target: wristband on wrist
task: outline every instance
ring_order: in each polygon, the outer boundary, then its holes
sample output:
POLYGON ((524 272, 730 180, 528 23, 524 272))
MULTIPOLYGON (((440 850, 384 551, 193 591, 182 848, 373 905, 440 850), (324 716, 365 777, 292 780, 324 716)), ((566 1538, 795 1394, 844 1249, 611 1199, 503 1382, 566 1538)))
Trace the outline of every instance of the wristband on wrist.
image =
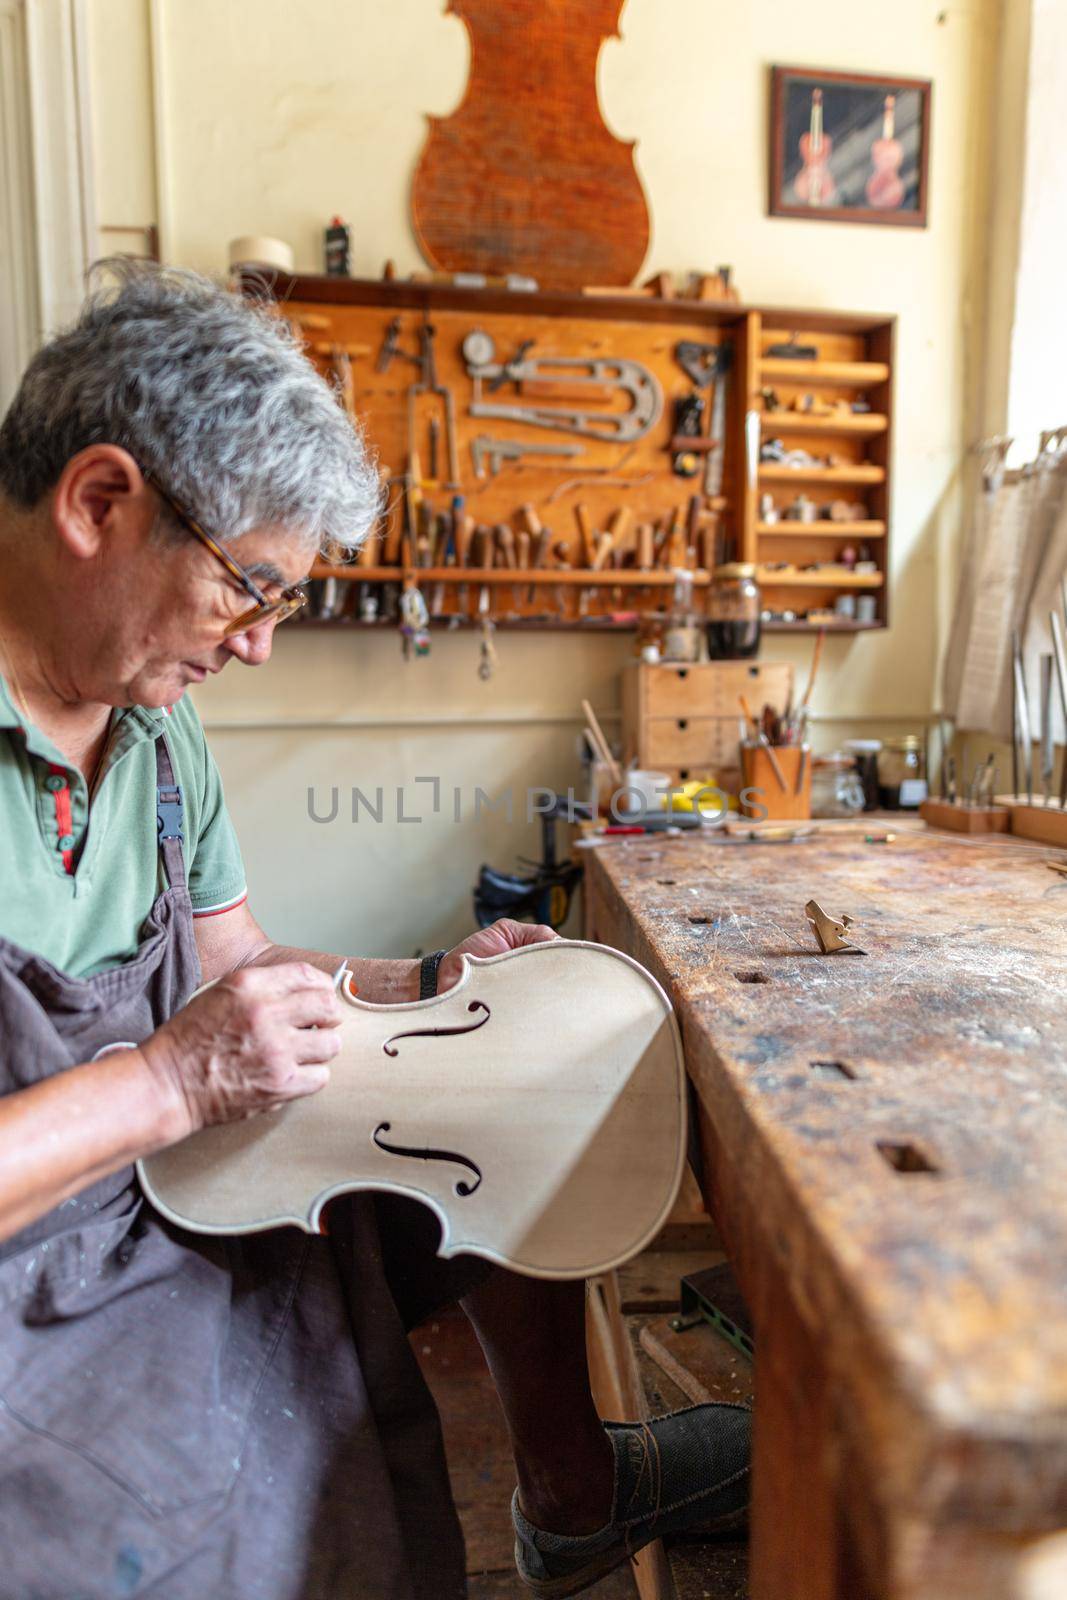
POLYGON ((419 977, 419 999, 423 1000, 435 996, 437 992, 437 978, 439 965, 447 953, 446 949, 440 949, 435 952, 426 955, 421 959, 419 977))

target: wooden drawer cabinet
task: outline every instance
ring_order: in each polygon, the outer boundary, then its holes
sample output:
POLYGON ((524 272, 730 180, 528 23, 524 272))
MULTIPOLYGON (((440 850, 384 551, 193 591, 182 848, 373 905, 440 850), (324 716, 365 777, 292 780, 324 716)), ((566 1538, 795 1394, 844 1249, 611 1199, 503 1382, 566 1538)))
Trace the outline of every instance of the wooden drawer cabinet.
MULTIPOLYGON (((693 718, 653 718, 646 722, 642 747, 644 753, 637 764, 655 769, 670 767, 694 767, 722 762, 729 752, 722 748, 723 719, 708 717, 693 718)), ((737 741, 735 725, 734 746, 737 741)))
POLYGON ((637 674, 639 702, 644 716, 651 718, 668 718, 707 715, 711 714, 708 677, 696 666, 663 666, 653 669, 640 664, 633 669, 637 674))
POLYGON ((792 687, 792 666, 786 662, 728 662, 688 665, 635 663, 623 672, 623 761, 643 767, 696 776, 721 767, 735 767, 738 763, 739 696, 743 696, 755 715, 766 702, 783 711, 792 687))

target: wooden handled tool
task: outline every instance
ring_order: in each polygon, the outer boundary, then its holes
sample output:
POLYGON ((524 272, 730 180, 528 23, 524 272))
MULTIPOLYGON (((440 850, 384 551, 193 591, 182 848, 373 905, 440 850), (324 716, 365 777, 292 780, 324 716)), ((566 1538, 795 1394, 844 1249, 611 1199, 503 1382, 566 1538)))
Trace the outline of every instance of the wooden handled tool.
POLYGON ((587 506, 583 504, 577 504, 574 508, 574 513, 579 529, 581 544, 581 563, 588 568, 592 568, 595 562, 596 550, 596 541, 587 506))
POLYGON ((700 528, 702 509, 702 498, 699 494, 695 494, 690 497, 687 505, 686 522, 687 564, 694 567, 697 565, 697 560, 700 543, 700 528))
POLYGON ((396 565, 400 557, 402 535, 407 503, 407 486, 404 479, 394 480, 400 490, 387 516, 383 553, 384 564, 388 566, 396 565))
MULTIPOLYGON (((537 570, 546 566, 552 542, 551 530, 543 526, 535 509, 531 504, 527 503, 520 508, 520 517, 531 543, 530 565, 537 570)), ((530 583, 527 593, 527 604, 534 604, 537 598, 537 584, 530 583)))
POLYGON ((614 553, 624 553, 632 546, 634 539, 633 529, 634 514, 630 506, 622 506, 614 512, 609 522, 609 529, 612 540, 612 549, 614 553))
POLYGON ((687 550, 684 525, 684 513, 682 507, 677 507, 672 515, 670 529, 663 549, 666 565, 671 568, 684 568, 687 564, 687 550))
MULTIPOLYGON (((654 564, 654 529, 652 523, 641 523, 637 529, 636 542, 636 565, 642 571, 650 571, 654 564)), ((647 598, 649 591, 646 587, 638 591, 638 598, 647 598)))
POLYGON ((331 351, 331 366, 338 384, 341 401, 348 416, 354 420, 356 416, 354 379, 350 351, 343 346, 334 346, 331 351))
POLYGON ((595 554, 591 565, 593 570, 600 571, 608 564, 612 551, 612 535, 606 531, 597 536, 595 554))
POLYGON ((479 524, 475 526, 471 543, 471 565, 477 569, 492 568, 494 564, 494 537, 493 530, 487 526, 479 524))
MULTIPOLYGON (((492 529, 484 525, 476 525, 471 544, 471 565, 475 568, 492 568, 494 564, 494 534, 492 529)), ((483 584, 479 592, 477 611, 483 622, 491 616, 491 590, 489 585, 483 584)))
POLYGON ((509 524, 503 523, 497 525, 495 529, 496 546, 502 557, 502 563, 505 568, 512 569, 516 568, 516 554, 513 531, 509 524))
POLYGON ((434 562, 434 544, 435 516, 429 504, 424 501, 419 504, 416 521, 415 558, 415 566, 428 569, 434 562))
POLYGON ((611 752, 597 718, 588 699, 582 699, 581 708, 586 720, 590 737, 600 760, 607 765, 613 782, 617 788, 621 785, 621 773, 617 763, 611 752))
POLYGON ((818 633, 814 649, 809 679, 802 699, 798 708, 798 713, 806 712, 813 689, 820 663, 827 630, 821 628, 818 633))
MULTIPOLYGON (((459 518, 454 534, 456 567, 462 569, 469 566, 475 523, 470 515, 459 518)), ((462 581, 457 590, 457 614, 462 615, 469 615, 469 585, 462 581)))
MULTIPOLYGON (((556 566, 562 571, 571 569, 571 564, 569 560, 569 548, 565 540, 560 539, 554 542, 551 547, 551 552, 554 558, 556 566)), ((555 593, 557 612, 560 618, 564 618, 566 614, 567 603, 565 595, 565 586, 561 584, 556 586, 555 593)))
MULTIPOLYGON (((517 555, 513 530, 509 524, 503 523, 497 525, 495 531, 497 547, 502 558, 502 563, 508 570, 515 570, 517 566, 517 555)), ((520 604, 520 598, 517 586, 512 586, 512 610, 516 612, 520 604)))

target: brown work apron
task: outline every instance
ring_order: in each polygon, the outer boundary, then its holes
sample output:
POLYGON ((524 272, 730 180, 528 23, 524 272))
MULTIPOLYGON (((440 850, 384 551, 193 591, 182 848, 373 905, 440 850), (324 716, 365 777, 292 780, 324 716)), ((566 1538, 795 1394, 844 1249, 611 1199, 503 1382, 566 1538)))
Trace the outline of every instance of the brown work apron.
MULTIPOLYGON (((169 1224, 147 1208, 130 1167, 92 1185, 0 1246, 0 1597, 4 1600, 229 1600, 449 1600, 466 1595, 463 1542, 449 1487, 437 1415, 404 1330, 484 1276, 485 1265, 469 1257, 443 1264, 434 1254, 437 1225, 426 1207, 385 1197, 352 1196, 332 1204, 328 1239, 286 1229, 235 1239, 199 1238, 169 1224)), ((0 1094, 16 1092, 122 1043, 139 1043, 186 1003, 201 979, 185 872, 170 755, 163 736, 157 739, 157 810, 166 886, 151 908, 133 959, 91 978, 71 978, 40 957, 0 937, 0 1094)))

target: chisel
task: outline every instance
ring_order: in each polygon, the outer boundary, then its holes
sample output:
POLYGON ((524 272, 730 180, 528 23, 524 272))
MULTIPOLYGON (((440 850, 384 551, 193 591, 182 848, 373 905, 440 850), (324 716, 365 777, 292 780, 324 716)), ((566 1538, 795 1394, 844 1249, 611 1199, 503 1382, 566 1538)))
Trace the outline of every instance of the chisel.
MULTIPOLYGON (((517 564, 514 534, 510 524, 503 523, 496 525, 495 532, 496 546, 502 558, 502 565, 509 570, 515 570, 517 564)), ((516 613, 519 602, 518 585, 512 585, 512 612, 506 614, 510 616, 516 613)))
POLYGON ((1032 739, 1023 665, 1022 651, 1018 633, 1014 637, 1013 662, 1014 697, 1016 709, 1016 722, 1020 752, 1025 773, 1027 800, 1028 804, 1033 804, 1032 771, 1032 739))
MULTIPOLYGON (((561 539, 555 542, 551 547, 556 566, 561 570, 570 570, 571 565, 568 559, 569 549, 565 541, 561 539)), ((555 589, 557 612, 561 619, 566 617, 565 585, 559 584, 555 589)), ((584 595, 588 592, 583 589, 580 595, 584 595)))
POLYGON ((1053 654, 1043 654, 1040 658, 1040 736, 1039 761, 1044 806, 1048 807, 1050 802, 1055 761, 1052 731, 1052 698, 1053 654))
MULTIPOLYGON (((1065 727, 1067 729, 1067 653, 1065 649, 1063 630, 1059 616, 1053 610, 1050 614, 1050 626, 1061 710, 1065 727)), ((1067 749, 1065 749, 1061 771, 1059 801, 1062 810, 1067 805, 1067 749)))
MULTIPOLYGON (((543 569, 547 564, 552 541, 551 530, 543 526, 533 504, 526 503, 520 507, 520 517, 529 536, 531 547, 530 570, 543 569)), ((541 586, 531 581, 527 590, 527 605, 538 603, 538 590, 541 586)), ((543 611, 547 608, 540 603, 537 610, 543 611)))
MULTIPOLYGON (((654 564, 654 530, 651 523, 642 523, 637 530, 636 564, 641 571, 646 572, 651 570, 654 564)), ((638 592, 638 598, 647 600, 650 592, 648 588, 641 588, 638 592)))
MULTIPOLYGON (((528 530, 524 527, 519 529, 515 535, 515 544, 517 569, 521 572, 528 571, 530 562, 531 544, 531 536, 528 530)), ((522 599, 521 591, 517 585, 513 591, 514 603, 517 609, 521 611, 522 599)))
MULTIPOLYGON (((470 563, 470 555, 475 523, 471 515, 460 518, 454 533, 455 553, 455 563, 458 569, 465 569, 470 563)), ((458 585, 457 598, 457 615, 469 617, 469 586, 466 581, 458 585)))

